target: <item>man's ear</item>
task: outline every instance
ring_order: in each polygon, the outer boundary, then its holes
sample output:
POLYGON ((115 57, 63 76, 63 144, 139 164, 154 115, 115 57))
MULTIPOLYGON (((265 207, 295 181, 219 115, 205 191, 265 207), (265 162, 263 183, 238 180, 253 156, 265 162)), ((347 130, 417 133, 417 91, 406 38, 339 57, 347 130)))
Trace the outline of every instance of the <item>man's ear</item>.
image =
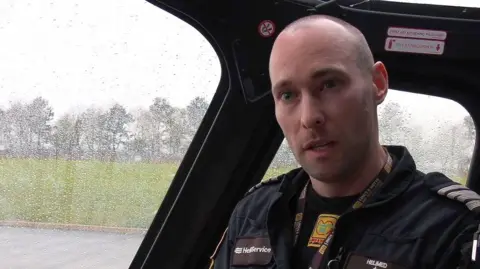
POLYGON ((384 101, 388 91, 389 86, 388 79, 388 73, 385 66, 382 62, 376 62, 373 66, 372 72, 372 76, 374 88, 374 97, 377 105, 381 104, 384 101))

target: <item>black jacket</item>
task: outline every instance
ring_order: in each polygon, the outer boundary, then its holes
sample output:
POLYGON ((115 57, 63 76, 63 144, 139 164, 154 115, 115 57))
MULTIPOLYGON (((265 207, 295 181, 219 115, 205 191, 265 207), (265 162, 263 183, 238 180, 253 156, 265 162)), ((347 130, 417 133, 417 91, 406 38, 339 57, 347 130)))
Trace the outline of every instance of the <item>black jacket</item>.
MULTIPOLYGON (((394 160, 394 166, 385 183, 374 196, 367 201, 365 207, 343 215, 337 221, 334 238, 323 259, 322 268, 327 268, 327 261, 340 256, 340 266, 334 268, 359 269, 369 268, 386 269, 408 268, 431 269, 480 268, 479 264, 466 266, 462 264, 471 260, 473 235, 478 229, 479 222, 480 196, 459 184, 452 181, 440 173, 425 174, 417 170, 413 158, 405 147, 391 146, 386 147, 394 160), (341 247, 343 253, 338 253, 341 247)), ((240 268, 260 268, 295 269, 291 255, 293 251, 293 225, 297 198, 309 177, 300 167, 272 180, 257 185, 238 203, 231 216, 227 230, 212 258, 214 269, 240 268)))

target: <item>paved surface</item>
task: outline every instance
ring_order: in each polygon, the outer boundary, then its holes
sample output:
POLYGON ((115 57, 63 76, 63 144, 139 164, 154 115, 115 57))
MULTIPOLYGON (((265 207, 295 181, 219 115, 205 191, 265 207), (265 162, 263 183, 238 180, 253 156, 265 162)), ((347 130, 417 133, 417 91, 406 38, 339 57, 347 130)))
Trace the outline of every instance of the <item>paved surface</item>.
POLYGON ((80 269, 84 268, 109 269, 117 269, 128 268, 135 254, 143 239, 143 235, 139 234, 122 234, 86 231, 70 231, 24 228, 0 227, 0 268, 3 269, 80 269))

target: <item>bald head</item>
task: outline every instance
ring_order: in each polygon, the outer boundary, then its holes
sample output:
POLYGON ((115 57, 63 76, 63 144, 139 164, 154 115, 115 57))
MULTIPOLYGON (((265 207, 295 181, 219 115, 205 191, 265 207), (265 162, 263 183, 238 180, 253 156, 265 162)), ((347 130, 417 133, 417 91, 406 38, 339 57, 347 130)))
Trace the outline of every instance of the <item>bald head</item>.
POLYGON ((380 62, 374 63, 372 54, 363 35, 358 29, 339 19, 321 15, 316 15, 300 19, 287 26, 276 39, 271 52, 269 67, 269 72, 277 120, 298 162, 316 182, 342 182, 348 177, 356 178, 355 170, 367 166, 364 162, 381 151, 378 139, 378 123, 376 107, 382 102, 388 89, 388 78, 385 66, 380 62), (317 141, 321 146, 312 151, 306 150, 311 141, 317 141))
POLYGON ((343 47, 355 56, 358 68, 364 71, 370 72, 374 62, 373 56, 368 44, 363 34, 354 26, 338 18, 325 15, 312 15, 303 17, 293 22, 286 26, 279 36, 293 34, 299 30, 310 28, 323 37, 328 38, 329 33, 337 36, 341 35, 342 42, 338 45, 343 47))

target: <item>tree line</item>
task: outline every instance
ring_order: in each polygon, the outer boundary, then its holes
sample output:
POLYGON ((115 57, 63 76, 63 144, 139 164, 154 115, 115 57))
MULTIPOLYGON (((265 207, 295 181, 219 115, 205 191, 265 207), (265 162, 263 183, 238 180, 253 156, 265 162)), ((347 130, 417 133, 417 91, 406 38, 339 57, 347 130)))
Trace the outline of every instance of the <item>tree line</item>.
MULTIPOLYGON (((210 103, 202 97, 196 97, 184 108, 174 107, 167 99, 160 97, 154 98, 150 107, 131 112, 118 103, 106 109, 91 107, 80 113, 67 113, 54 120, 54 112, 48 101, 40 96, 27 103, 16 102, 7 109, 0 111, 0 156, 22 158, 60 158, 70 160, 131 161, 153 162, 181 161, 210 103)), ((467 116, 460 122, 446 122, 437 130, 428 130, 430 124, 415 126, 412 122, 412 115, 398 103, 390 102, 384 105, 379 117, 380 139, 383 144, 397 144, 406 145, 413 155, 420 169, 435 169, 461 176, 465 175, 468 169, 475 139, 475 127, 471 117, 467 116)), ((286 166, 297 166, 296 161, 284 140, 274 159, 271 167, 286 166)))
POLYGON ((184 108, 173 107, 166 98, 156 97, 147 109, 141 109, 132 113, 120 104, 115 104, 107 109, 96 107, 90 107, 80 114, 66 113, 54 121, 54 112, 48 101, 41 97, 37 97, 28 103, 15 103, 5 110, 0 110, 0 145, 1 155, 6 157, 27 158, 61 158, 71 160, 131 161, 145 161, 149 162, 170 161, 177 161, 182 158, 202 119, 208 107, 208 103, 203 97, 196 97, 184 108))
POLYGON ((459 122, 444 121, 440 118, 436 119, 438 122, 434 123, 425 121, 424 124, 414 124, 412 120, 413 116, 399 104, 395 102, 390 102, 385 105, 380 115, 379 123, 380 135, 380 141, 384 144, 390 144, 405 145, 413 156, 418 169, 425 172, 430 171, 439 171, 444 173, 451 177, 465 178, 467 176, 474 147, 476 133, 473 119, 468 114, 459 122))

